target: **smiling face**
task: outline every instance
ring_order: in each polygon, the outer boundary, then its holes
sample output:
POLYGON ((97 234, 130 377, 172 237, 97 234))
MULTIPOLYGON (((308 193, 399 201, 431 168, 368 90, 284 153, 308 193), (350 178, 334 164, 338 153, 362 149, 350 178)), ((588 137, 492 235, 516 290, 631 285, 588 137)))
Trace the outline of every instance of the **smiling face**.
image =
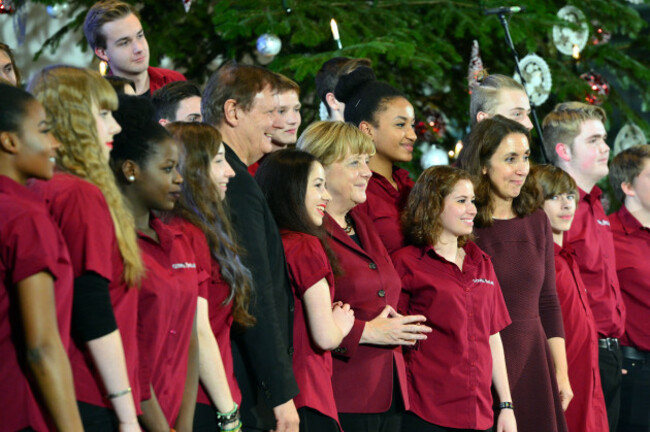
POLYGON ((412 105, 404 98, 400 97, 388 101, 386 109, 375 114, 376 126, 368 124, 369 134, 372 138, 376 148, 376 155, 372 157, 387 159, 386 160, 392 163, 397 162, 408 162, 412 160, 413 147, 417 138, 414 128, 414 110, 412 105))
POLYGON ((55 163, 55 151, 59 145, 58 141, 54 138, 51 132, 51 124, 47 121, 45 111, 42 105, 38 101, 33 101, 28 105, 27 114, 24 118, 19 132, 15 133, 14 137, 18 142, 19 149, 16 155, 15 164, 18 173, 20 182, 24 184, 27 179, 33 177, 41 179, 51 179, 55 163))
POLYGON ((474 203, 475 198, 473 185, 468 179, 460 179, 454 186, 451 192, 444 198, 443 205, 443 210, 440 216, 440 220, 442 227, 442 232, 439 240, 445 242, 449 239, 456 239, 461 236, 470 235, 472 232, 474 224, 473 220, 477 213, 476 207, 474 203))
POLYGON ((593 119, 582 123, 579 135, 575 137, 573 143, 568 150, 570 159, 567 162, 567 170, 576 180, 581 187, 588 184, 594 185, 609 173, 608 162, 610 149, 606 142, 607 134, 602 121, 593 119))
POLYGON ((505 88, 498 92, 498 102, 494 109, 493 115, 500 115, 520 123, 530 131, 534 127, 529 117, 531 111, 529 99, 525 92, 518 89, 505 88))
POLYGON ((225 152, 224 145, 221 144, 217 153, 212 160, 210 174, 212 180, 217 187, 221 200, 225 198, 227 189, 227 185, 230 179, 236 175, 234 171, 225 158, 225 152))
POLYGON ((572 193, 562 193, 560 194, 554 195, 544 201, 543 208, 549 219, 552 229, 555 234, 559 234, 568 231, 571 227, 577 205, 577 196, 572 193))
POLYGON ((276 115, 279 119, 275 122, 276 128, 273 132, 272 142, 274 151, 280 150, 291 144, 295 144, 297 140, 297 135, 301 122, 301 116, 300 112, 301 104, 298 95, 294 90, 278 94, 278 105, 276 115))
POLYGON ((368 166, 370 156, 367 154, 349 154, 342 159, 331 164, 325 169, 327 188, 332 198, 331 202, 328 206, 328 212, 331 207, 337 213, 345 214, 356 205, 366 201, 366 189, 372 173, 368 166))
POLYGON ((121 127, 113 117, 112 111, 99 108, 97 104, 93 103, 91 108, 95 121, 99 143, 104 151, 107 162, 110 156, 110 151, 113 146, 113 137, 121 132, 121 127))
POLYGON ((8 54, 4 51, 0 49, 0 77, 15 86, 17 85, 17 80, 13 64, 8 54))
POLYGON ((237 126, 236 131, 238 136, 241 140, 247 154, 245 163, 251 165, 260 159, 263 155, 272 151, 271 141, 274 129, 275 113, 277 102, 277 95, 272 92, 271 88, 267 85, 262 92, 257 93, 253 101, 251 108, 247 111, 237 105, 237 126))
POLYGON ((104 35, 106 40, 106 48, 96 48, 95 52, 97 56, 108 63, 112 71, 115 75, 127 77, 138 75, 146 71, 149 65, 149 47, 140 22, 136 15, 131 14, 123 18, 113 21, 107 23, 102 26, 101 31, 104 35))
POLYGON ((314 162, 311 167, 307 182, 307 186, 305 196, 305 205, 310 221, 317 226, 321 226, 328 202, 332 199, 326 187, 325 172, 322 166, 319 162, 314 162))
POLYGON ((510 202, 519 195, 530 168, 529 158, 530 154, 530 150, 528 140, 526 136, 520 133, 512 133, 505 136, 492 156, 489 161, 488 166, 483 168, 483 174, 489 176, 492 186, 492 192, 497 199, 510 202))
POLYGON ((157 144, 154 151, 147 159, 143 166, 139 167, 139 171, 133 184, 137 189, 137 199, 149 210, 172 211, 181 191, 182 178, 178 170, 179 151, 177 145, 173 139, 169 138, 157 144))

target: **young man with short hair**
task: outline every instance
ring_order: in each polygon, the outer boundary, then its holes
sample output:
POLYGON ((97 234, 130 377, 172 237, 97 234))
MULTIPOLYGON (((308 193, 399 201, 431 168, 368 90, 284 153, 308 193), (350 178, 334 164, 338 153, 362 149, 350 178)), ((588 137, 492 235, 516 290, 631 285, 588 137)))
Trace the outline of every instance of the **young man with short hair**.
POLYGON ((567 172, 576 182, 579 188, 580 201, 571 229, 564 234, 564 241, 576 251, 576 259, 586 288, 599 335, 599 364, 609 423, 611 431, 615 431, 619 416, 622 373, 622 355, 619 340, 623 335, 626 315, 616 270, 616 258, 610 223, 600 201, 602 190, 595 184, 608 174, 608 158, 610 149, 605 140, 607 136, 605 128, 606 115, 602 108, 578 102, 568 102, 557 105, 545 118, 543 124, 543 133, 546 152, 553 164, 567 172))
POLYGON ((175 71, 149 66, 150 55, 147 41, 137 12, 133 6, 120 0, 101 0, 94 4, 87 13, 84 22, 84 33, 89 44, 97 57, 108 63, 111 74, 130 79, 136 84, 136 95, 149 95, 159 88, 170 82, 185 80, 183 75, 175 71))
POLYGON ((616 253, 616 267, 622 294, 627 310, 625 333, 622 339, 623 367, 628 372, 623 377, 621 396, 621 408, 618 430, 622 432, 646 432, 650 430, 650 269, 647 260, 650 255, 650 145, 639 145, 624 150, 613 159, 610 166, 610 181, 616 196, 624 205, 616 212, 609 215, 616 253))
POLYGON ((257 321, 252 328, 234 328, 232 334, 232 348, 236 378, 242 392, 241 413, 245 431, 275 430, 279 432, 298 432, 299 417, 292 399, 299 393, 292 369, 293 337, 293 296, 289 283, 282 241, 276 224, 262 192, 246 168, 272 150, 271 140, 277 125, 277 76, 264 68, 240 64, 227 64, 215 72, 210 78, 203 93, 201 109, 204 121, 216 127, 222 135, 226 151, 226 159, 236 174, 229 182, 226 195, 231 213, 233 229, 240 244, 245 251, 241 258, 252 274, 254 288, 250 311, 257 321))
POLYGON ((201 109, 201 92, 199 87, 191 81, 177 81, 167 84, 154 92, 152 98, 152 102, 155 108, 155 116, 157 121, 164 126, 169 123, 176 121, 187 122, 202 122, 201 109))
POLYGON ((531 110, 529 99, 523 86, 519 83, 510 77, 498 74, 493 74, 486 77, 476 86, 472 88, 470 103, 470 118, 472 127, 483 119, 491 117, 498 114, 518 122, 530 131, 534 127, 529 117, 531 110))
POLYGON ((340 76, 347 74, 361 66, 371 67, 371 60, 364 58, 335 57, 325 62, 315 76, 316 90, 322 104, 326 109, 328 117, 325 118, 321 115, 322 120, 344 121, 344 112, 345 104, 336 99, 334 92, 340 76))

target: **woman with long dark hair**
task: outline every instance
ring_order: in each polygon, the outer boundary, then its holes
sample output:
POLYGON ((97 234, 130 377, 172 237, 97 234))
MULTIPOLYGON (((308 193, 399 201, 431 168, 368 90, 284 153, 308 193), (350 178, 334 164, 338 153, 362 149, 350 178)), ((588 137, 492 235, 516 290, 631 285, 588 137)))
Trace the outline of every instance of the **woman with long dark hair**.
POLYGON ((541 193, 529 176, 530 138, 525 126, 498 115, 479 122, 469 135, 468 144, 460 154, 460 165, 475 177, 477 210, 475 235, 477 245, 491 257, 512 321, 511 325, 501 332, 517 421, 520 429, 527 432, 559 432, 567 430, 564 412, 572 397, 572 391, 569 383, 561 311, 556 291, 552 231, 545 213, 539 209, 542 199, 541 193))
POLYGON ((234 321, 245 327, 253 325, 255 321, 248 311, 248 305, 250 301, 251 276, 240 260, 241 251, 234 239, 231 225, 223 204, 229 180, 235 174, 226 160, 224 147, 220 133, 213 127, 207 124, 174 122, 165 126, 180 145, 181 155, 179 169, 184 179, 180 197, 174 209, 174 217, 170 222, 173 226, 182 230, 188 237, 199 260, 206 255, 202 250, 207 250, 207 258, 201 266, 208 269, 210 274, 205 292, 200 294, 197 312, 197 319, 200 349, 200 382, 193 431, 214 431, 216 427, 233 428, 239 423, 238 407, 241 402, 241 393, 234 374, 230 335, 232 325, 234 321))
POLYGON ((295 304, 293 337, 294 343, 293 367, 300 392, 294 399, 300 418, 300 431, 339 431, 338 417, 331 380, 332 374, 332 359, 330 351, 337 348, 350 331, 354 322, 354 315, 348 304, 332 303, 335 296, 334 268, 338 268, 335 257, 326 240, 326 234, 322 226, 326 207, 331 198, 326 188, 324 168, 313 155, 299 150, 284 150, 269 155, 264 159, 255 176, 274 216, 281 233, 295 304))

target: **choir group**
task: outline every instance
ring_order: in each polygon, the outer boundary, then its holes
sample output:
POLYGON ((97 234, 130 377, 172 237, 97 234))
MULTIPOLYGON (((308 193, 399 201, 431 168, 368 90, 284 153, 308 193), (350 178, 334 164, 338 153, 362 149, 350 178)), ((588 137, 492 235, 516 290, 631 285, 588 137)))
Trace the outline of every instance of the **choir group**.
POLYGON ((119 0, 100 0, 88 11, 83 30, 94 53, 111 67, 106 78, 92 70, 62 65, 49 66, 31 76, 24 91, 10 48, 0 43, 0 431, 124 431, 433 432, 450 431, 539 432, 632 432, 649 430, 650 271, 643 261, 650 253, 650 146, 629 147, 610 161, 604 110, 581 102, 560 103, 543 121, 543 138, 550 165, 532 165, 528 96, 520 83, 501 75, 488 75, 471 91, 471 128, 456 166, 431 166, 415 181, 397 164, 411 161, 416 140, 414 108, 404 93, 377 79, 368 60, 337 57, 326 62, 316 76, 316 90, 329 119, 308 125, 300 136, 300 87, 290 79, 257 66, 229 62, 213 73, 203 90, 177 72, 150 66, 147 41, 135 8, 119 0), (623 207, 607 217, 597 183, 607 175, 623 207))

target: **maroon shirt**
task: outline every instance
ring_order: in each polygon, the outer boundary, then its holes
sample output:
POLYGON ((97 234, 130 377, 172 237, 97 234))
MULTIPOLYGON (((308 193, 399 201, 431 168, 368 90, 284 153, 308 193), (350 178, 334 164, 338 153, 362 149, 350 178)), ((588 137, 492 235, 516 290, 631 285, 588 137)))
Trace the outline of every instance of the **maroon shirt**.
MULTIPOLYGON (((113 221, 103 193, 97 186, 79 177, 67 173, 57 172, 50 181, 38 181, 31 183, 31 188, 45 200, 52 218, 58 224, 71 256, 75 278, 90 272, 95 273, 110 282, 108 287, 114 314, 121 337, 125 355, 127 372, 132 389, 137 411, 140 412, 139 399, 139 388, 137 384, 138 353, 136 331, 133 321, 137 315, 138 299, 137 289, 126 285, 123 281, 123 262, 116 239, 113 221)), ((77 400, 94 405, 112 409, 112 404, 106 397, 102 379, 96 370, 93 361, 84 344, 78 342, 71 345, 69 353, 74 380, 77 400)))
MULTIPOLYGON (((230 337, 230 331, 233 321, 232 311, 233 307, 232 301, 226 305, 222 304, 230 295, 230 287, 224 280, 220 272, 220 267, 218 263, 212 256, 204 233, 197 227, 182 218, 176 217, 171 220, 170 224, 184 233, 192 246, 197 260, 197 268, 200 275, 205 270, 204 280, 199 282, 199 296, 208 300, 208 313, 211 327, 218 344, 224 368, 233 399, 236 403, 241 404, 241 393, 235 378, 234 373, 230 337)), ((208 405, 213 405, 202 383, 198 388, 197 403, 208 405)))
POLYGON ((320 280, 325 278, 330 288, 330 301, 334 299, 334 275, 327 256, 318 238, 314 236, 293 231, 281 230, 282 238, 292 290, 294 295, 294 319, 293 338, 294 344, 293 369, 300 392, 294 399, 296 408, 307 407, 315 410, 338 421, 338 415, 332 385, 332 357, 330 352, 321 350, 312 342, 306 316, 306 308, 303 302, 305 292, 320 280))
POLYGON ((154 67, 148 67, 148 72, 150 80, 150 88, 149 95, 153 94, 156 90, 164 86, 169 83, 179 81, 187 81, 184 75, 178 72, 172 70, 154 67))
POLYGON ((490 336, 499 332, 511 322, 491 261, 474 243, 469 242, 464 248, 466 253, 462 271, 453 263, 438 255, 432 247, 407 246, 392 255, 395 267, 402 280, 402 292, 400 302, 400 312, 410 315, 421 314, 427 317, 426 324, 433 329, 427 340, 420 341, 415 349, 405 349, 411 411, 423 419, 436 425, 452 428, 485 430, 493 426, 492 397, 491 393, 492 375, 492 356, 489 340, 490 336))
POLYGON ((139 243, 147 272, 139 291, 139 305, 137 319, 138 340, 140 353, 140 362, 139 375, 141 390, 141 400, 151 399, 150 385, 154 389, 159 404, 170 426, 174 425, 180 409, 186 380, 189 347, 193 323, 197 305, 198 287, 203 275, 197 274, 197 266, 194 252, 186 237, 178 230, 164 224, 158 219, 151 216, 150 227, 158 234, 159 242, 140 232, 139 243))
POLYGON ((616 268, 622 295, 626 308, 627 314, 623 344, 646 352, 650 351, 650 269, 647 260, 650 255, 650 230, 644 226, 623 206, 620 210, 609 216, 616 253, 616 268))
POLYGON ((409 408, 404 361, 401 346, 378 346, 359 343, 366 322, 372 320, 388 305, 397 308, 401 287, 401 282, 389 256, 370 219, 364 214, 354 209, 349 213, 355 224, 355 230, 363 247, 354 242, 329 215, 325 215, 324 224, 331 238, 330 245, 336 256, 344 274, 336 278, 336 291, 334 300, 350 304, 355 313, 355 322, 352 329, 338 348, 334 350, 333 361, 333 385, 336 402, 339 413, 379 413, 387 411, 391 404, 393 392, 393 383, 400 385, 401 394, 404 400, 405 409, 409 408), (372 389, 372 397, 366 397, 360 393, 360 389, 372 389), (394 383, 395 372, 398 378, 398 383, 394 383))
POLYGON ((616 272, 616 262, 614 244, 610 227, 610 223, 600 201, 602 191, 595 185, 589 194, 579 188, 580 200, 571 229, 564 234, 564 245, 571 245, 576 252, 576 258, 582 278, 587 290, 591 307, 600 337, 614 337, 619 338, 623 335, 625 320, 625 307, 620 291, 618 278, 616 272))
POLYGON ((589 305, 587 292, 582 281, 573 249, 568 245, 563 248, 555 244, 556 287, 561 308, 566 336, 565 341, 568 366, 569 379, 574 395, 565 414, 569 431, 574 432, 596 432, 607 431, 609 427, 605 403, 601 385, 598 357, 598 337, 595 321, 589 305))
POLYGON ((49 431, 45 418, 45 409, 40 407, 29 381, 25 357, 24 335, 21 329, 21 316, 17 302, 17 284, 27 278, 42 272, 50 273, 54 280, 54 291, 58 328, 65 349, 68 349, 72 306, 73 284, 72 266, 63 238, 50 218, 42 201, 24 186, 5 176, 0 176, 0 236, 2 242, 0 249, 0 375, 0 404, 1 410, 0 431, 12 432, 26 428, 32 428, 37 431, 49 431))
POLYGON ((400 223, 400 216, 414 183, 409 176, 409 172, 404 169, 393 167, 392 179, 399 185, 396 190, 386 178, 377 173, 373 172, 366 191, 367 199, 365 203, 358 205, 356 211, 362 211, 368 215, 373 222, 376 230, 388 252, 392 253, 405 245, 400 223))

